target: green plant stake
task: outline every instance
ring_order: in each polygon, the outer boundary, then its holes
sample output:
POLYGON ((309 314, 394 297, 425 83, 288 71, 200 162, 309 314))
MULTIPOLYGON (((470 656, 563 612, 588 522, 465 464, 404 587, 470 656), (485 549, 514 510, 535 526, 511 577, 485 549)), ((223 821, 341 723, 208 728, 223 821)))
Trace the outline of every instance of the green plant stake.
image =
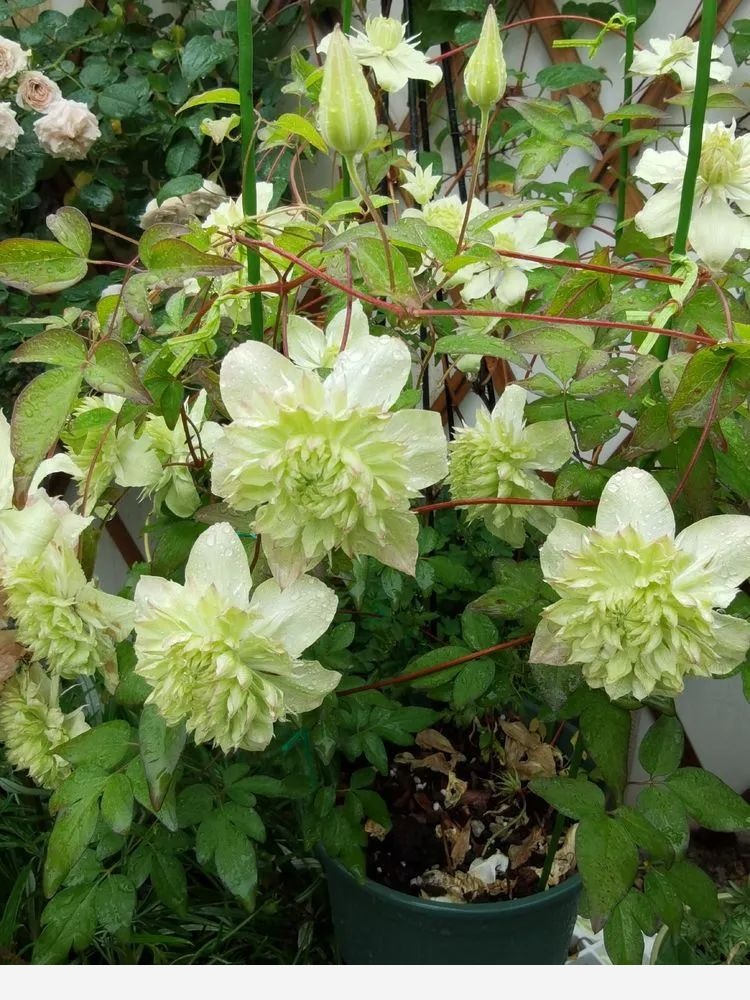
MULTIPOLYGON (((623 83, 623 104, 628 104, 632 97, 633 86, 630 70, 634 53, 635 33, 635 0, 628 0, 625 13, 631 17, 626 24, 625 57, 623 83)), ((625 217, 627 188, 629 168, 629 147, 623 144, 620 154, 620 173, 621 177, 618 192, 618 203, 616 232, 619 232, 625 217)), ((630 118, 624 118, 622 126, 621 138, 624 143, 631 129, 631 122, 630 118)))
MULTIPOLYGON (((242 193, 243 211, 246 216, 254 217, 257 213, 255 140, 255 120, 253 87, 254 73, 254 50, 251 7, 250 0, 238 0, 239 81, 242 152, 242 193)), ((257 340, 262 340, 264 327, 262 298, 260 292, 254 292, 250 300, 251 323, 250 338, 257 340)), ((260 256, 255 248, 247 247, 247 272, 249 285, 260 284, 260 256)))

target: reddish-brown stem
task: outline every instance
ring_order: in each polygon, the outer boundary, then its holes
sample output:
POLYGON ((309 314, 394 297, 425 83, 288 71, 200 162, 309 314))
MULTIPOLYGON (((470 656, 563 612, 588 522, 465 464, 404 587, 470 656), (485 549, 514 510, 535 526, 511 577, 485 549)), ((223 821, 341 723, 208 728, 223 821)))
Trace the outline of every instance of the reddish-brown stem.
POLYGON ((409 682, 428 676, 494 653, 524 645, 532 641, 533 633, 522 637, 506 641, 484 649, 420 670, 390 678, 386 678, 354 688, 338 692, 339 696, 343 697, 370 690, 376 690, 386 687, 409 682))
POLYGON ((439 510, 452 509, 464 506, 501 505, 564 507, 580 508, 597 506, 598 501, 541 499, 533 498, 493 497, 488 498, 462 498, 423 505, 411 509, 412 513, 423 514, 439 510))
POLYGON ((716 417, 723 388, 734 358, 730 358, 725 365, 713 391, 709 409, 703 429, 689 462, 678 484, 671 497, 671 503, 674 504, 684 490, 688 480, 704 448, 716 417))
POLYGON ((507 250, 495 250, 499 256, 536 262, 548 266, 558 266, 587 271, 630 277, 636 279, 644 279, 661 283, 680 284, 681 279, 665 274, 644 273, 633 269, 602 265, 598 265, 579 261, 552 258, 507 250))

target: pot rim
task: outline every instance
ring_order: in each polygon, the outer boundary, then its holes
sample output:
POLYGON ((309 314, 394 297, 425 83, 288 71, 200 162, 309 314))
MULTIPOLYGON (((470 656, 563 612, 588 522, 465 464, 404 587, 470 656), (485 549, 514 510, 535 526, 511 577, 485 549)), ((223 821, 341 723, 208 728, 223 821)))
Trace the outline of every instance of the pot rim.
POLYGON ((324 865, 333 869, 339 874, 382 900, 398 906, 412 908, 425 913, 464 914, 469 920, 512 912, 517 913, 543 906, 551 897, 560 898, 569 896, 579 892, 581 887, 580 874, 576 871, 563 882, 542 892, 518 899, 466 904, 422 899, 404 892, 387 887, 367 877, 361 883, 339 860, 330 857, 321 844, 317 846, 316 852, 324 865))

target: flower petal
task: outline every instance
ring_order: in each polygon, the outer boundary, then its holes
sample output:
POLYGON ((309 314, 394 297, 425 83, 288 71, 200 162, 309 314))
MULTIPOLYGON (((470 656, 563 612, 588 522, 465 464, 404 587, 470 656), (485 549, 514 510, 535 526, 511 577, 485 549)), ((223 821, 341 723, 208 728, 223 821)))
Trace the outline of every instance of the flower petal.
POLYGON ((297 714, 313 710, 319 706, 325 696, 336 688, 341 678, 340 672, 327 669, 316 661, 301 660, 295 663, 290 674, 273 676, 273 684, 284 693, 284 705, 288 711, 297 714))
POLYGON ((13 495, 14 491, 13 484, 14 458, 11 451, 10 442, 10 425, 4 414, 0 410, 0 509, 4 509, 12 506, 13 495))
POLYGON ((544 578, 554 586, 554 581, 562 575, 564 565, 569 556, 579 553, 590 530, 577 522, 571 520, 560 518, 556 522, 554 527, 540 549, 540 563, 544 578))
POLYGON ((675 529, 674 515, 667 495, 652 475, 638 468, 631 467, 615 474, 605 486, 597 512, 596 527, 601 532, 613 534, 630 525, 636 529, 645 540, 649 541, 666 536, 674 537, 675 529))
POLYGON ((389 422, 387 433, 391 439, 400 443, 403 449, 403 457, 408 469, 406 487, 409 492, 418 491, 439 481, 445 477, 448 471, 447 456, 447 441, 444 433, 440 416, 436 411, 414 410, 403 410, 395 413, 389 422))
POLYGON ((524 434, 524 444, 530 451, 529 457, 525 464, 530 468, 551 471, 555 471, 571 458, 574 448, 574 444, 568 424, 565 420, 551 420, 538 423, 526 428, 524 434))
POLYGON ((514 383, 505 388, 500 398, 496 403, 491 416, 492 422, 506 424, 511 427, 521 427, 524 422, 524 412, 527 399, 527 391, 522 387, 514 383))
POLYGON ((696 561, 709 569, 726 588, 729 602, 733 599, 735 591, 750 575, 750 516, 726 514, 709 517, 688 526, 677 536, 676 543, 678 548, 692 555, 696 561))
POLYGON ((327 398, 334 398, 342 392, 350 407, 389 409, 398 397, 410 372, 411 360, 409 350, 403 342, 394 337, 382 336, 348 346, 337 358, 331 374, 324 384, 327 398))
POLYGON ((302 371, 295 367, 293 363, 267 345, 256 341, 244 343, 229 351, 221 365, 220 378, 221 395, 228 412, 235 419, 263 417, 276 412, 276 407, 273 403, 274 394, 298 388, 302 378, 302 371))
POLYGON ((185 570, 185 587, 199 594, 204 592, 212 585, 229 605, 241 608, 248 608, 248 597, 252 582, 246 553, 236 532, 228 523, 222 522, 210 526, 194 543, 185 570))
POLYGON ((253 594, 250 609, 258 618, 260 630, 271 639, 282 644, 291 657, 297 658, 324 633, 332 621, 338 605, 338 599, 334 591, 319 579, 303 574, 282 591, 276 580, 266 580, 257 587, 253 594))
POLYGON ((737 249, 750 247, 750 220, 733 212, 723 197, 709 190, 695 207, 691 221, 689 233, 690 242, 698 255, 712 270, 721 270, 737 249))
POLYGON ((529 663, 548 664, 562 666, 567 664, 570 652, 566 644, 558 640, 546 620, 542 619, 539 623, 536 630, 529 655, 529 663))
POLYGON ((322 331, 306 318, 301 316, 294 315, 289 317, 287 328, 287 339, 289 358, 298 366, 312 370, 321 367, 326 344, 326 338, 322 331))
POLYGON ((649 198, 642 209, 634 216, 635 226, 650 238, 654 238, 671 234, 676 231, 681 195, 681 186, 672 184, 649 198))
MULTIPOLYGON (((354 300, 352 304, 346 349, 349 349, 369 335, 369 323, 360 300, 354 300)), ((345 330, 347 309, 345 308, 336 313, 326 327, 325 339, 326 345, 330 348, 334 346, 340 347, 345 330)))
POLYGON ((657 184, 682 182, 686 164, 686 156, 676 150, 659 151, 652 149, 648 149, 644 153, 633 171, 634 175, 638 178, 652 184, 657 184))

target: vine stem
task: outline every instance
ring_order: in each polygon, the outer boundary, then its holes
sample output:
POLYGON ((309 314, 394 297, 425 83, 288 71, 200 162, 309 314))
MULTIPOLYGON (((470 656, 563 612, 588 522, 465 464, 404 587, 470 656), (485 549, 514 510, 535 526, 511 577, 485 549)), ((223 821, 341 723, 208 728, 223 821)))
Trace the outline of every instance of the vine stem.
POLYGON ((581 508, 594 507, 598 506, 598 501, 541 499, 533 498, 491 497, 489 498, 462 498, 446 501, 442 501, 424 505, 410 509, 412 513, 421 514, 439 510, 452 509, 464 506, 501 505, 535 506, 546 507, 564 507, 581 508))
POLYGON ((350 179, 367 208, 378 230, 383 246, 388 274, 389 287, 393 293, 395 287, 395 283, 393 263, 388 237, 380 213, 372 201, 364 185, 360 180, 353 157, 346 157, 345 161, 350 179))
POLYGON ((465 211, 457 244, 457 252, 460 254, 470 217, 471 207, 474 200, 477 188, 481 161, 487 138, 490 116, 488 110, 482 110, 481 115, 477 143, 474 151, 471 180, 465 211))
MULTIPOLYGON (((254 84, 254 46, 252 20, 251 0, 237 0, 239 59, 239 76, 242 164, 242 202, 244 216, 253 217, 257 216, 254 84)), ((259 291, 253 291, 250 300, 250 338, 262 341, 264 328, 262 295, 259 291)), ((249 285, 259 285, 261 274, 260 254, 256 248, 247 247, 247 272, 249 285)))
MULTIPOLYGON (((685 257, 691 220, 694 208, 696 184, 699 172, 703 140, 703 133, 710 81, 710 69, 717 19, 717 0, 703 0, 697 64, 696 84, 693 95, 688 152, 683 181, 677 227, 673 247, 674 257, 685 257)), ((669 341, 661 336, 656 342, 651 353, 660 360, 666 360, 669 349, 669 341)))
MULTIPOLYGON (((635 42, 635 22, 630 22, 626 25, 625 46, 625 55, 623 77, 623 105, 629 104, 631 100, 633 91, 633 83, 630 71, 634 54, 635 42)), ((629 147, 624 143, 620 152, 620 179, 618 191, 617 221, 615 231, 618 232, 625 219, 627 189, 630 158, 629 147)), ((625 118, 622 125, 621 136, 623 143, 631 129, 631 122, 629 118, 625 118)), ((635 18, 635 0, 626 0, 624 13, 635 18)))
POLYGON ((533 640, 534 634, 530 634, 506 641, 427 668, 389 678, 385 678, 371 683, 354 688, 337 692, 340 698, 370 690, 375 690, 403 683, 407 683, 495 653, 527 644, 533 640))
POLYGON ((682 476, 670 499, 670 503, 674 504, 684 490, 696 464, 705 446, 717 415, 722 392, 734 358, 730 358, 725 365, 713 391, 708 414, 694 451, 682 476))

